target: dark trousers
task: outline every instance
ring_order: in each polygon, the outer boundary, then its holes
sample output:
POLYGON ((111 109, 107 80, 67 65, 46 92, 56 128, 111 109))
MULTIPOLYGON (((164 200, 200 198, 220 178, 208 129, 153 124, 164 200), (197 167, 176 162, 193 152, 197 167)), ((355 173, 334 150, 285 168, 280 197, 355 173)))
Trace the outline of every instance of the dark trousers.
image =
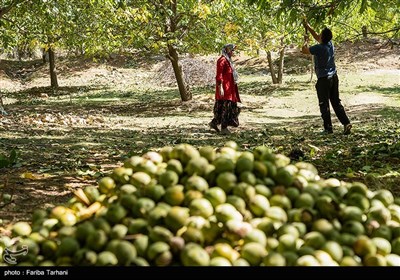
POLYGON ((337 73, 330 78, 327 77, 319 78, 316 84, 317 95, 318 97, 321 116, 323 120, 324 129, 327 131, 333 131, 332 125, 330 109, 330 103, 337 117, 342 124, 345 125, 350 123, 349 119, 347 116, 344 108, 339 97, 339 82, 337 73))

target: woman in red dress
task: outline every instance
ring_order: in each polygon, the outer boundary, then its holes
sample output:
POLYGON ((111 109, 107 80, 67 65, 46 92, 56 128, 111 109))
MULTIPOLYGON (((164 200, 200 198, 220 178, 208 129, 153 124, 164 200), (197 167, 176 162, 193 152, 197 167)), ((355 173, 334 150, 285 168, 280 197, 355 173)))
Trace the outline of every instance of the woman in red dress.
POLYGON ((239 121, 238 117, 241 109, 237 106, 237 102, 241 102, 237 85, 238 79, 238 75, 231 58, 236 47, 234 44, 226 44, 222 49, 222 53, 217 61, 216 80, 215 102, 213 111, 214 117, 209 124, 211 128, 215 129, 218 133, 220 131, 217 125, 221 125, 221 134, 231 134, 227 126, 239 127, 239 121))

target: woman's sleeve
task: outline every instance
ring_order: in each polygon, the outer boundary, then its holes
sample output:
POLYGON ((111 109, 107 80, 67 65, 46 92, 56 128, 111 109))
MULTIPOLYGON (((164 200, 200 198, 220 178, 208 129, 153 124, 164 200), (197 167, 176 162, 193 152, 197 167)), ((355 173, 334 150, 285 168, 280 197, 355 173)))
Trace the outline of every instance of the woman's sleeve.
POLYGON ((225 59, 224 58, 220 58, 220 60, 219 58, 217 62, 216 77, 216 81, 217 85, 222 83, 223 77, 223 69, 225 61, 225 59))

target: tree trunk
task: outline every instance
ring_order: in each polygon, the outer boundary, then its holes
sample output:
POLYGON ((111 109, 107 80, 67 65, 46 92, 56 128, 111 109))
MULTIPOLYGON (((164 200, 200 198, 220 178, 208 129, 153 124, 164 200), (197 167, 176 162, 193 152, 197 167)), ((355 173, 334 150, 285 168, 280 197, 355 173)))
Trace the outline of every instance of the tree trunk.
POLYGON ((2 93, 0 91, 0 115, 7 115, 7 112, 5 111, 2 97, 2 93))
POLYGON ((49 57, 50 70, 51 86, 52 88, 56 89, 58 88, 58 84, 57 75, 55 67, 55 55, 53 50, 51 47, 48 49, 49 57))
POLYGON ((45 64, 49 61, 49 55, 48 51, 45 50, 45 48, 42 48, 42 63, 45 64))
POLYGON ((284 60, 285 50, 286 46, 283 45, 283 46, 279 52, 279 57, 278 74, 278 83, 281 84, 282 84, 283 78, 284 60))
POLYGON ((267 51, 267 58, 270 71, 273 84, 277 84, 278 82, 278 80, 276 76, 273 64, 271 53, 270 51, 267 51))
POLYGON ((362 30, 363 38, 365 38, 365 40, 368 36, 367 26, 363 25, 365 26, 362 26, 362 30))
POLYGON ((192 95, 187 84, 186 83, 183 77, 183 73, 181 65, 179 63, 179 59, 178 54, 176 50, 172 45, 168 45, 168 49, 169 53, 168 52, 168 57, 171 61, 174 72, 178 86, 182 102, 183 101, 188 101, 192 99, 192 95))

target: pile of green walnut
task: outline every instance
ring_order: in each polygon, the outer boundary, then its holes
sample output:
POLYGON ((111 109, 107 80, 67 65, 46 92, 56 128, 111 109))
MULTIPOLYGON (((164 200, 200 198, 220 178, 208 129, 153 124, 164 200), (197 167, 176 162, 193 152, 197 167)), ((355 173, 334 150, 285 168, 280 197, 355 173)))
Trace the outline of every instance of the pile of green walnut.
POLYGON ((292 162, 284 155, 274 153, 263 145, 247 151, 240 151, 236 143, 229 140, 223 147, 204 146, 198 149, 188 144, 162 147, 158 152, 150 151, 141 156, 132 156, 106 177, 100 179, 97 186, 90 186, 77 190, 73 198, 65 205, 59 205, 46 211, 42 209, 35 210, 30 222, 19 221, 11 227, 11 236, 0 237, 0 253, 28 248, 28 254, 17 256, 17 265, 130 266, 345 266, 400 266, 400 199, 394 197, 390 191, 383 189, 373 191, 360 182, 347 183, 333 178, 321 179, 314 165, 304 162, 292 162))

